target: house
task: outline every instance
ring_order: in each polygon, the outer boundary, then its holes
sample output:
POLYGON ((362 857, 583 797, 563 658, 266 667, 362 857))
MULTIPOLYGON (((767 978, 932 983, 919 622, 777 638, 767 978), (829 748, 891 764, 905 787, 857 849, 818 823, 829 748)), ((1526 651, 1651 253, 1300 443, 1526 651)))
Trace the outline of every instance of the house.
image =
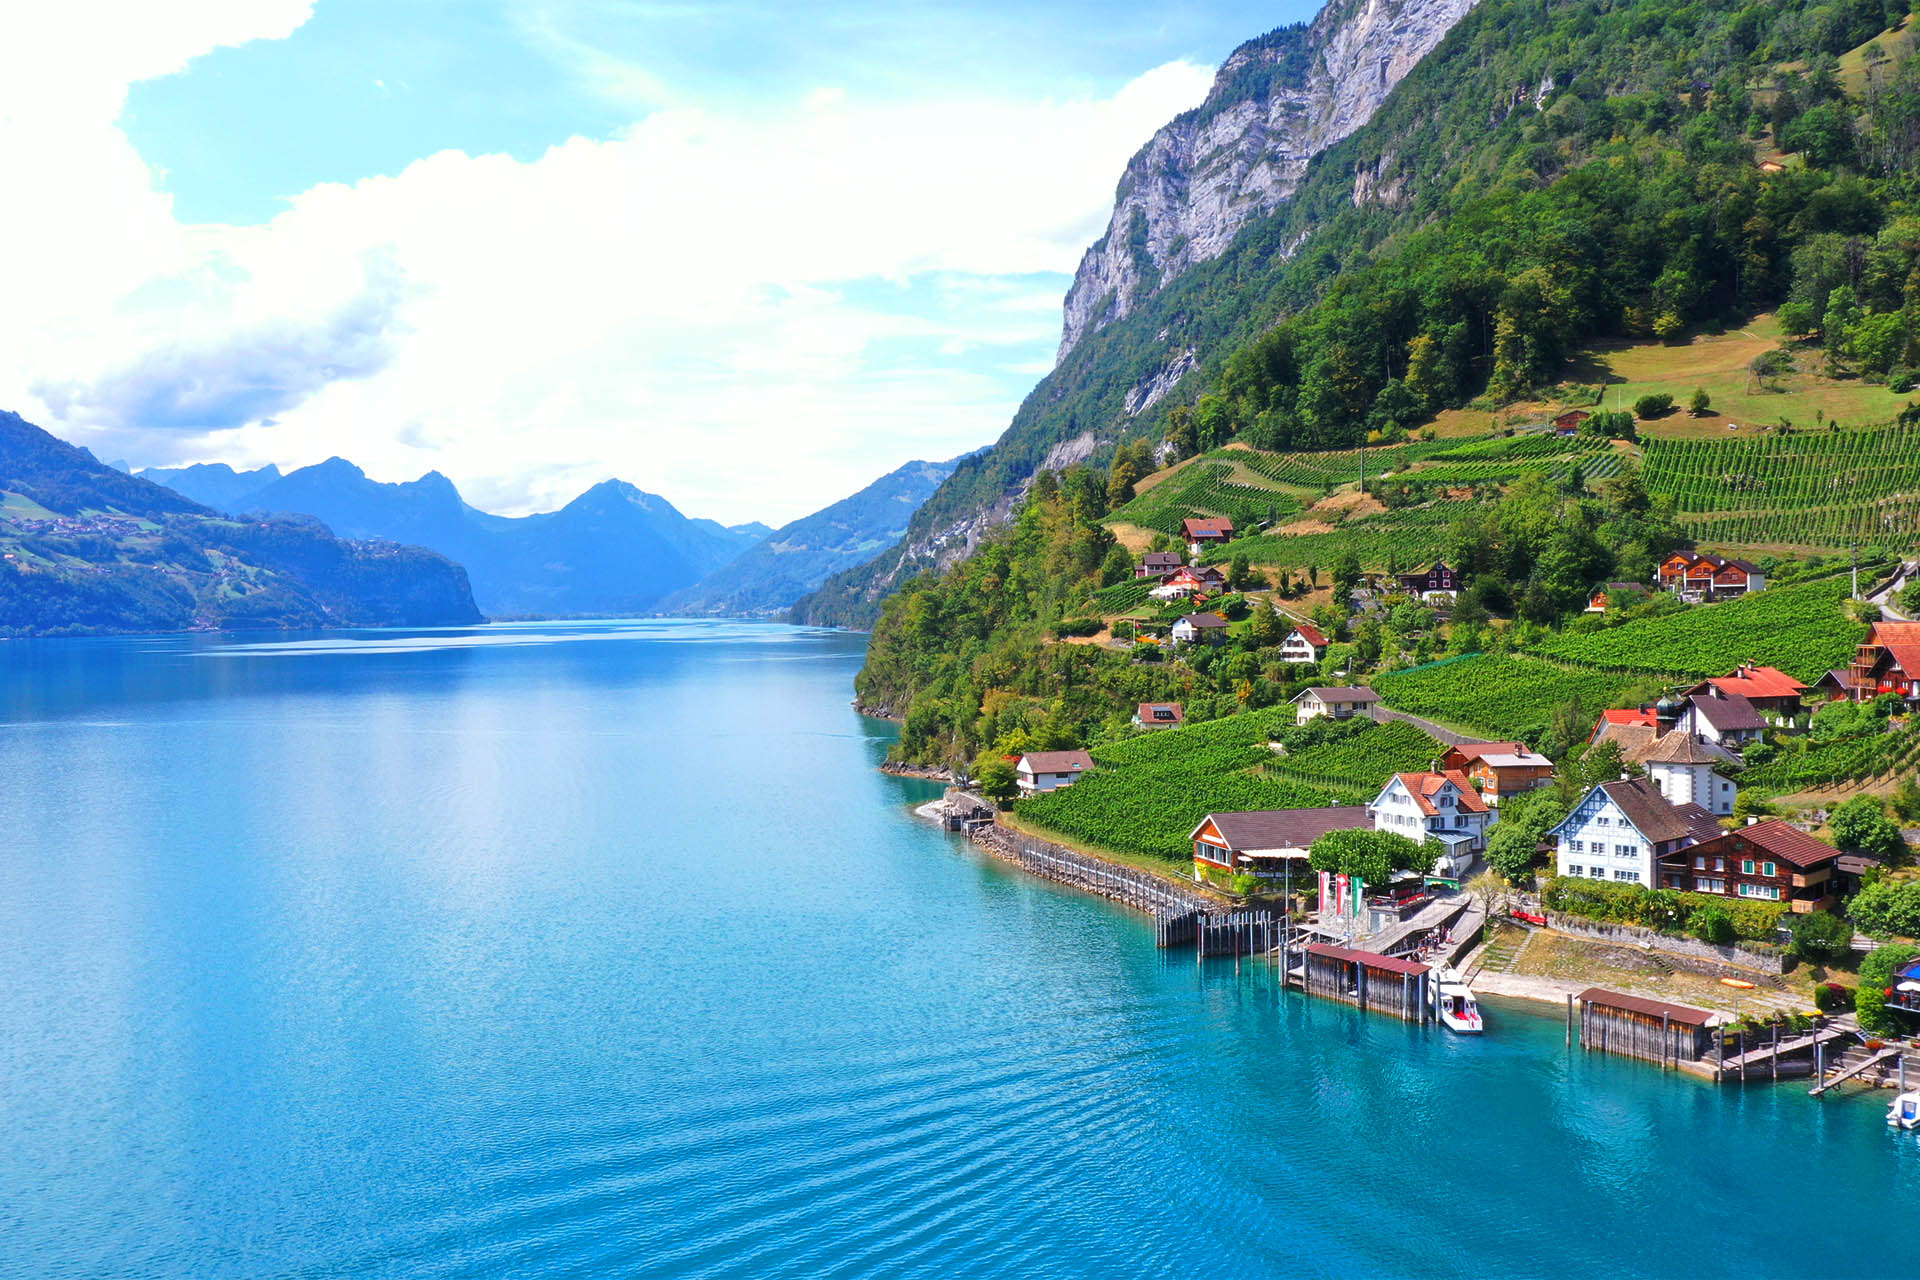
POLYGON ((1762 738, 1766 724, 1749 700, 1740 694, 1727 694, 1709 686, 1708 692, 1689 695, 1676 726, 1678 730, 1706 741, 1734 748, 1762 738))
POLYGON ((1225 518, 1187 518, 1182 521, 1182 535, 1189 548, 1189 554, 1196 558, 1208 547, 1225 544, 1233 538, 1235 530, 1232 520, 1225 518))
POLYGON ((1803 697, 1807 691, 1807 686, 1774 667, 1756 665, 1749 662, 1741 664, 1730 676, 1705 681, 1685 691, 1686 696, 1716 694, 1744 697, 1764 717, 1776 724, 1788 723, 1803 710, 1803 697))
POLYGON ((1026 753, 1015 765, 1016 784, 1022 795, 1042 793, 1070 785, 1082 775, 1095 767, 1090 755, 1083 750, 1026 753))
POLYGON ((1651 731, 1657 730, 1656 713, 1651 709, 1611 709, 1603 710, 1589 738, 1589 744, 1597 744, 1608 732, 1610 727, 1642 726, 1651 731))
POLYGON ((1757 822, 1661 857, 1660 882, 1662 888, 1788 904, 1796 914, 1815 911, 1832 904, 1834 867, 1839 851, 1779 819, 1757 822))
POLYGON ((1487 806, 1497 808, 1501 800, 1548 784, 1554 778, 1554 766, 1550 759, 1532 752, 1521 741, 1460 743, 1450 747, 1440 758, 1439 769, 1464 773, 1487 806))
POLYGON ((1828 669, 1809 690, 1816 701, 1832 701, 1852 698, 1854 686, 1852 672, 1846 669, 1828 669))
POLYGON ((1852 696, 1857 701, 1869 701, 1884 693, 1896 693, 1911 704, 1920 700, 1920 622, 1883 622, 1873 624, 1868 640, 1857 648, 1850 672, 1853 683, 1852 696))
POLYGON ((1364 715, 1373 718, 1373 706, 1380 702, 1379 694, 1368 688, 1310 687, 1291 700, 1296 707, 1296 718, 1300 723, 1319 716, 1343 719, 1364 715))
POLYGON ((1549 833, 1557 847, 1556 870, 1559 875, 1655 886, 1659 858, 1722 834, 1714 815, 1694 804, 1677 806, 1668 802, 1649 778, 1603 782, 1590 789, 1564 820, 1549 833))
POLYGON ((1446 852, 1435 869, 1437 875, 1457 877, 1466 871, 1485 844, 1485 832, 1498 817, 1481 797, 1471 781, 1457 769, 1440 772, 1404 773, 1392 777, 1368 807, 1375 830, 1394 832, 1420 843, 1431 836, 1445 846, 1446 852))
POLYGON ((1227 636, 1228 623, 1222 615, 1212 612, 1202 612, 1184 616, 1173 623, 1169 633, 1176 644, 1207 643, 1217 643, 1227 636))
POLYGON ((1763 573, 1757 566, 1746 560, 1736 558, 1727 561, 1716 570, 1713 576, 1710 594, 1712 599, 1721 600, 1734 598, 1764 589, 1765 581, 1763 573))
POLYGON ((1729 559, 1714 554, 1679 551, 1669 556, 1659 566, 1658 577, 1661 588, 1693 601, 1719 600, 1756 592, 1765 589, 1765 576, 1758 567, 1745 560, 1729 559))
POLYGON ((1725 749, 1701 742, 1687 733, 1671 732, 1658 738, 1645 749, 1623 754, 1623 760, 1644 766, 1648 778, 1667 801, 1676 806, 1694 804, 1719 817, 1732 815, 1737 794, 1736 784, 1726 775, 1732 764, 1725 749))
POLYGON ((1140 703, 1137 707, 1132 723, 1139 728, 1160 728, 1177 727, 1184 722, 1184 709, 1181 703, 1140 703))
POLYGON ((1457 578, 1453 570, 1442 562, 1437 562, 1425 569, 1396 575, 1398 584, 1402 590, 1417 597, 1423 597, 1430 592, 1441 591, 1452 592, 1458 589, 1457 578))
POLYGON ((1183 567, 1182 557, 1176 552, 1147 552, 1143 558, 1143 562, 1136 567, 1136 579, 1157 578, 1164 579, 1166 575, 1173 573, 1183 567))
POLYGON ((1610 607, 1623 607, 1644 601, 1650 595, 1648 590, 1643 584, 1622 582, 1609 582, 1594 591, 1584 611, 1588 613, 1603 613, 1610 607))
POLYGON ((1364 829, 1371 825, 1365 806, 1334 806, 1305 809, 1209 813, 1191 833, 1196 880, 1206 879, 1209 873, 1237 874, 1250 872, 1265 880, 1285 881, 1293 870, 1300 872, 1303 885, 1309 876, 1305 864, 1313 841, 1333 830, 1364 829))
POLYGON ((1587 409, 1575 409, 1560 414, 1551 420, 1557 434, 1571 434, 1577 432, 1592 415, 1587 409))
POLYGON ((1225 575, 1212 566, 1191 567, 1183 566, 1162 577, 1160 585, 1150 590, 1150 598, 1165 599, 1215 594, 1225 589, 1225 575))
POLYGON ((1327 638, 1314 625, 1302 623, 1286 636, 1281 645, 1281 660, 1291 663, 1318 663, 1325 659, 1329 645, 1327 638))
POLYGON ((1885 991, 1886 1007, 1909 1013, 1920 1013, 1920 959, 1909 962, 1895 972, 1893 985, 1885 991))

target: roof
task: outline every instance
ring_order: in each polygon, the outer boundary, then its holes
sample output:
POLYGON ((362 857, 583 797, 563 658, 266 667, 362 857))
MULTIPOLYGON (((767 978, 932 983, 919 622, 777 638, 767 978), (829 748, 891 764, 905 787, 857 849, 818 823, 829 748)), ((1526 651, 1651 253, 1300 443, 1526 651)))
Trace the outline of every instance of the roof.
POLYGON ((1182 521, 1183 530, 1188 536, 1208 534, 1231 534, 1234 530, 1233 522, 1226 518, 1187 518, 1182 521))
POLYGON ((1805 692, 1807 686, 1774 667, 1744 665, 1731 675, 1702 682, 1696 689, 1712 686, 1726 694, 1752 698, 1785 698, 1796 697, 1805 692))
POLYGON ((1704 1027, 1712 1024, 1713 1015, 1697 1009, 1594 987, 1581 992, 1576 998, 1583 1004, 1589 1004, 1641 1014, 1653 1018, 1666 1018, 1676 1025, 1704 1027))
POLYGON ((1688 733, 1674 731, 1661 736, 1637 755, 1635 763, 1698 764, 1719 764, 1725 762, 1725 753, 1711 750, 1688 733))
POLYGON ((1184 560, 1180 554, 1173 552, 1147 552, 1142 560, 1146 566, 1153 567, 1165 566, 1171 568, 1180 566, 1184 560))
POLYGON ((1027 752, 1021 759, 1021 763, 1027 766, 1028 771, 1036 774, 1077 772, 1092 769, 1095 764, 1085 750, 1067 750, 1069 751, 1027 752))
POLYGON ((1854 875, 1860 875, 1872 869, 1883 867, 1884 863, 1879 859, 1864 855, 1843 853, 1835 858, 1834 865, 1837 870, 1854 875))
POLYGON ((1612 709, 1602 711, 1590 740, 1597 741, 1603 729, 1610 725, 1618 726, 1643 725, 1650 729, 1657 727, 1657 715, 1651 710, 1612 709))
POLYGON ((1692 841, 1695 845, 1717 838, 1725 832, 1717 816, 1697 803, 1689 802, 1674 807, 1687 826, 1692 841))
POLYGON ((1546 757, 1527 751, 1518 752, 1490 753, 1479 757, 1481 762, 1492 768, 1552 768, 1552 761, 1546 757))
POLYGON ((1136 716, 1143 723, 1154 721, 1166 723, 1179 723, 1184 717, 1183 705, 1179 703, 1141 703, 1137 705, 1136 716))
POLYGON ((1380 701, 1380 696, 1372 689, 1355 687, 1310 687, 1295 697, 1294 702, 1310 694, 1325 703, 1370 703, 1380 701))
POLYGON ((1687 816, 1667 800, 1649 779, 1635 778, 1602 783, 1597 786, 1619 809, 1633 827, 1645 838, 1657 844, 1684 839, 1695 834, 1687 816))
POLYGON ((1740 558, 1734 558, 1726 561, 1726 567, 1738 569, 1750 574, 1756 574, 1761 572, 1758 566, 1751 562, 1740 558))
POLYGON ((1495 754, 1512 753, 1525 753, 1527 749, 1524 743, 1517 740, 1505 741, 1473 741, 1456 743, 1449 747, 1446 754, 1450 755, 1457 754, 1469 762, 1495 754))
POLYGON ((1234 851, 1306 848, 1315 840, 1331 831, 1370 828, 1372 823, 1365 806, 1332 806, 1320 808, 1211 813, 1190 833, 1189 840, 1197 838, 1199 831, 1210 822, 1234 851))
POLYGON ((1873 624, 1867 644, 1885 648, 1902 670, 1911 673, 1920 673, 1920 622, 1881 622, 1873 624))
POLYGON ((1346 948, 1326 943, 1316 943, 1304 948, 1307 954, 1348 962, 1359 962, 1370 968, 1416 976, 1430 971, 1428 966, 1399 958, 1346 948))
POLYGON ((1179 621, 1186 622, 1191 626, 1204 629, 1223 628, 1227 626, 1227 620, 1220 614, 1213 612, 1202 612, 1184 616, 1179 621))
POLYGON ((1314 647, 1325 647, 1329 643, 1324 634, 1311 624, 1301 623, 1294 628, 1292 633, 1301 636, 1306 642, 1314 647))
POLYGON ((1447 783, 1452 783, 1460 793, 1458 808, 1467 812, 1487 813, 1487 807, 1468 778, 1459 770, 1448 770, 1440 772, 1402 773, 1395 775, 1407 788, 1424 814, 1432 817, 1440 812, 1430 799, 1440 792, 1447 783))
POLYGON ((1841 691, 1851 690, 1854 686, 1854 681, 1850 671, 1839 669, 1828 669, 1816 683, 1816 688, 1832 680, 1841 691))
POLYGON ((1717 839, 1732 840, 1737 837, 1745 839, 1779 860, 1801 869, 1822 865, 1838 857, 1839 851, 1834 847, 1818 840, 1781 819, 1770 819, 1721 834, 1717 839))
POLYGON ((1765 729, 1765 723, 1747 698, 1736 693, 1723 696, 1693 695, 1689 700, 1698 714, 1717 730, 1724 732, 1765 729))

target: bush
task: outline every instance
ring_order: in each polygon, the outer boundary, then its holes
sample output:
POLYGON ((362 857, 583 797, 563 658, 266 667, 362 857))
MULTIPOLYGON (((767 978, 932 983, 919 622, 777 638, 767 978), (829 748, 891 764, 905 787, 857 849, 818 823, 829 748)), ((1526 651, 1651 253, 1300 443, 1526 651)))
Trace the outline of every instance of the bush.
POLYGON ((1861 1030, 1875 1034, 1883 1034, 1896 1030, 1897 1026, 1885 1007, 1885 993, 1892 985, 1899 969, 1920 955, 1920 947, 1903 944, 1888 944, 1875 949, 1860 965, 1860 985, 1856 998, 1855 1006, 1861 1030))
POLYGON ((1055 637, 1082 637, 1096 634, 1105 627, 1103 621, 1097 617, 1063 619, 1054 626, 1055 637))
POLYGON ((1664 393, 1644 395, 1636 399, 1633 405, 1633 411, 1636 417, 1643 420, 1660 418, 1671 412, 1675 403, 1672 395, 1664 393))
POLYGON ((1726 912, 1716 907, 1710 907, 1693 913, 1690 923, 1690 928, 1693 935, 1703 941, 1717 945, 1729 945, 1736 939, 1733 922, 1726 912))
POLYGON ((1876 796, 1862 795, 1848 801, 1833 812, 1829 824, 1836 842, 1842 848, 1891 862, 1898 862, 1904 859, 1907 849, 1898 827, 1887 815, 1883 804, 1876 796))
POLYGON ((1709 394, 1704 388, 1695 390, 1689 400, 1689 411, 1694 416, 1701 416, 1706 414, 1711 406, 1711 400, 1709 394))
POLYGON ((1795 956, 1816 961, 1839 959, 1849 951, 1854 929, 1849 921, 1827 912, 1821 911, 1795 916, 1790 925, 1792 936, 1791 951, 1795 956))
POLYGON ((1861 931, 1876 937, 1900 936, 1920 937, 1920 881, 1883 880, 1864 886, 1848 905, 1849 914, 1861 931))

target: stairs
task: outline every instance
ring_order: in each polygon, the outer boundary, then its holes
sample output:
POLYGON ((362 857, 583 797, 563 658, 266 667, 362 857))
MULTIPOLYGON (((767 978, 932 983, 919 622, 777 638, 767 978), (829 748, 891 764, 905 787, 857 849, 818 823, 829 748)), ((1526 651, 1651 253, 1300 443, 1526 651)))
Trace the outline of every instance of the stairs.
POLYGON ((1494 924, 1489 926, 1489 939, 1482 948, 1467 977, 1469 981, 1483 971, 1510 973, 1531 940, 1533 933, 1508 925, 1494 924))

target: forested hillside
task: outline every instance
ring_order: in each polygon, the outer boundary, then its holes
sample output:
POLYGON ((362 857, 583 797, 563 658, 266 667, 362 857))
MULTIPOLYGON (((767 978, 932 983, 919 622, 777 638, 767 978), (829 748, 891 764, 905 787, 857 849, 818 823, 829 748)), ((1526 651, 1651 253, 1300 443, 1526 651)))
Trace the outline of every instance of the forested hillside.
POLYGON ((1668 337, 1784 303, 1783 321, 1821 341, 1830 359, 1863 376, 1904 379, 1920 360, 1914 341, 1920 305, 1920 222, 1904 214, 1920 149, 1920 78, 1912 61, 1867 44, 1907 14, 1899 0, 1745 3, 1734 0, 1483 0, 1396 89, 1369 124, 1316 159, 1292 201, 1245 228, 1225 255, 1192 269, 1126 319, 1085 339, 1033 391, 994 450, 964 464, 918 514, 900 551, 828 583, 799 610, 812 621, 856 623, 870 617, 879 594, 947 547, 964 546, 1063 441, 1100 462, 1125 438, 1168 436, 1191 450, 1241 439, 1270 448, 1351 446, 1370 432, 1414 428, 1435 411, 1481 399, 1497 403, 1558 382, 1577 344, 1595 337, 1668 337), (1131 417, 1127 394, 1190 357, 1197 363, 1173 396, 1131 417))

